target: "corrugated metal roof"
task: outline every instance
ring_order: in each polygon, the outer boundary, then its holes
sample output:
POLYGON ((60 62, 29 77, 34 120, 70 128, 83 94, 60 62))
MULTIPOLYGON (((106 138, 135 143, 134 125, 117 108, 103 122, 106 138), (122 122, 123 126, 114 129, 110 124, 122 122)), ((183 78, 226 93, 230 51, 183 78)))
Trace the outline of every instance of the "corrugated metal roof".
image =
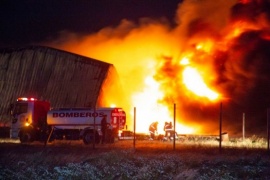
MULTIPOLYGON (((29 96, 50 101, 53 108, 54 107, 93 107, 98 103, 103 84, 111 72, 116 72, 113 65, 108 63, 82 56, 64 51, 42 46, 29 46, 31 47, 15 48, 10 48, 0 49, 0 115, 2 119, 7 113, 9 104, 15 101, 17 97, 24 96, 30 97, 29 96)), ((108 81, 112 84, 112 79, 108 81)))

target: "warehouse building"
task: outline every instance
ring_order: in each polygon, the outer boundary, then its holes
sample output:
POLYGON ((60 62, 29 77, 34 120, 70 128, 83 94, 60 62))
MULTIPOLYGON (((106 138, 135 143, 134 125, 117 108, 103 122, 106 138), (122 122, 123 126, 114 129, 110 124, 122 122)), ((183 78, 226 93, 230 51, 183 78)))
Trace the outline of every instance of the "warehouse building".
POLYGON ((0 119, 3 125, 10 120, 10 117, 8 111, 10 104, 15 101, 18 97, 33 97, 39 99, 48 100, 53 108, 66 107, 96 107, 109 106, 111 102, 121 104, 122 98, 123 98, 119 79, 116 70, 112 64, 64 51, 48 47, 38 46, 29 46, 31 47, 15 48, 8 48, 0 49, 0 119), (116 93, 120 95, 115 95, 116 93))

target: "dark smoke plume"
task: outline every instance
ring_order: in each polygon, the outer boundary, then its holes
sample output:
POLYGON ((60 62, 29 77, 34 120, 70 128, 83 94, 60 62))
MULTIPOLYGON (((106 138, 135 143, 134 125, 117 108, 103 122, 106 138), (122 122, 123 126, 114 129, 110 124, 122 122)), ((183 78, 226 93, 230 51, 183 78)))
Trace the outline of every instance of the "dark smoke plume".
MULTIPOLYGON (((232 6, 227 26, 218 27, 208 19, 203 16, 198 15, 190 16, 189 21, 181 21, 187 28, 186 36, 190 39, 198 37, 215 39, 217 42, 223 38, 222 29, 230 28, 230 25, 236 23, 244 23, 248 25, 238 36, 230 40, 225 50, 217 47, 215 52, 208 56, 207 62, 205 59, 195 59, 200 63, 212 63, 217 75, 215 86, 222 91, 224 97, 221 101, 223 105, 223 127, 224 131, 228 131, 232 134, 240 134, 242 129, 242 116, 245 112, 246 122, 246 132, 250 135, 254 134, 261 135, 266 135, 267 130, 266 127, 267 119, 266 112, 270 105, 270 10, 270 2, 266 0, 248 1, 240 2, 232 6)), ((156 78, 162 83, 164 88, 169 86, 173 89, 168 92, 164 101, 169 104, 173 99, 180 107, 183 117, 196 123, 203 124, 205 132, 217 132, 219 123, 219 104, 204 104, 200 102, 194 101, 181 91, 183 85, 179 83, 178 75, 183 69, 171 62, 173 58, 163 58, 164 65, 158 72, 156 78)))

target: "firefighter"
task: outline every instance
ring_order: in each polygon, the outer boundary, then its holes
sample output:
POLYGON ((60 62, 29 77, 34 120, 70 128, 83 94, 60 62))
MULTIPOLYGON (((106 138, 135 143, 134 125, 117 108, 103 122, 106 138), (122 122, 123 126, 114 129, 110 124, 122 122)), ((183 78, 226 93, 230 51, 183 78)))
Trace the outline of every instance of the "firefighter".
POLYGON ((154 140, 155 138, 155 133, 157 133, 157 129, 158 123, 157 121, 150 124, 152 125, 149 126, 150 140, 154 140))
POLYGON ((105 141, 106 137, 107 133, 106 135, 107 127, 107 117, 105 114, 101 121, 101 125, 102 137, 102 145, 105 141))
POLYGON ((167 140, 168 130, 167 132, 169 124, 168 122, 165 122, 164 129, 163 129, 165 132, 164 140, 167 140))
POLYGON ((164 140, 167 140, 169 138, 170 139, 173 133, 173 128, 172 130, 173 127, 172 122, 167 123, 169 122, 165 122, 164 131, 165 131, 165 135, 164 140))

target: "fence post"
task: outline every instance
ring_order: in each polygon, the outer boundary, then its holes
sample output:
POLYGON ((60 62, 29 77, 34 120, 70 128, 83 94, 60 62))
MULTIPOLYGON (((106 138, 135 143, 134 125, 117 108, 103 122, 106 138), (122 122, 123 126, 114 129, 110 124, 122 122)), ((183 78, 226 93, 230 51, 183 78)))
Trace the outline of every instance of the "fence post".
POLYGON ((176 130, 175 126, 176 122, 175 124, 176 118, 176 104, 174 104, 174 137, 173 135, 174 139, 173 146, 173 150, 175 150, 175 137, 176 139, 175 133, 176 135, 175 128, 176 130))
POLYGON ((242 116, 243 122, 242 127, 243 139, 244 142, 245 138, 245 113, 243 113, 243 118, 242 116))
POLYGON ((268 107, 267 112, 267 150, 269 153, 269 144, 270 132, 269 128, 270 124, 269 120, 270 122, 270 110, 268 107))
POLYGON ((136 149, 135 146, 136 142, 135 144, 136 140, 136 107, 134 107, 134 134, 133 145, 134 151, 136 149))
POLYGON ((219 139, 219 151, 221 154, 222 146, 222 101, 220 104, 220 116, 219 120, 220 118, 220 122, 219 125, 220 123, 219 132, 220 130, 219 139))

